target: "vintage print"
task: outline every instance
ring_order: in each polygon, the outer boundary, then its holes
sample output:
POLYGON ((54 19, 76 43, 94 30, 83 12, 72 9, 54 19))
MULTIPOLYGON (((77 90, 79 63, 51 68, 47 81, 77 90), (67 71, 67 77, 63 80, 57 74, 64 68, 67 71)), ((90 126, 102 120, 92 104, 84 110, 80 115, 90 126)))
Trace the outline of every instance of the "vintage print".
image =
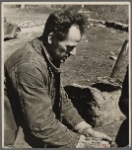
POLYGON ((5 148, 106 148, 131 147, 131 132, 130 81, 130 40, 130 2, 123 2, 98 2, 94 3, 88 2, 36 2, 2 2, 2 17, 1 21, 2 25, 2 85, 3 94, 2 95, 2 147, 5 148))

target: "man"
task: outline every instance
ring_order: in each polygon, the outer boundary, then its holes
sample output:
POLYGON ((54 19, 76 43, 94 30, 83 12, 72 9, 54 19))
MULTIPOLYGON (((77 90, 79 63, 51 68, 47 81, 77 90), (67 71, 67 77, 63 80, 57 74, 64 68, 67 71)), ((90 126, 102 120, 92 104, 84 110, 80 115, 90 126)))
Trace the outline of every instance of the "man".
MULTIPOLYGON (((44 31, 42 36, 33 40, 17 51, 9 57, 5 64, 5 131, 5 145, 14 145, 14 147, 39 147, 74 148, 82 148, 90 146, 88 141, 86 137, 93 137, 102 139, 109 141, 106 145, 109 147, 112 140, 110 137, 103 133, 93 130, 91 126, 84 121, 73 106, 71 102, 67 97, 60 83, 60 64, 66 60, 70 55, 75 55, 77 46, 80 41, 84 31, 85 21, 81 14, 69 11, 59 11, 61 12, 56 12, 50 15, 46 23, 44 31), (72 127, 73 131, 67 128, 61 121, 63 119, 68 124, 72 127), (10 107, 12 107, 13 115, 9 115, 8 111, 10 107), (13 124, 12 128, 9 127, 13 124), (6 135, 7 131, 9 135, 6 135), (10 105, 8 102, 9 99, 10 105)), ((105 147, 104 144, 100 145, 97 140, 95 147, 105 147)))
POLYGON ((116 137, 116 142, 119 148, 120 147, 124 147, 129 145, 129 66, 127 66, 126 74, 125 77, 123 81, 121 95, 119 101, 119 105, 120 109, 122 112, 126 117, 126 118, 122 123, 119 129, 118 133, 116 137))
POLYGON ((122 86, 122 90, 119 102, 119 106, 124 115, 128 118, 129 118, 129 66, 127 66, 126 74, 124 79, 123 82, 122 86))

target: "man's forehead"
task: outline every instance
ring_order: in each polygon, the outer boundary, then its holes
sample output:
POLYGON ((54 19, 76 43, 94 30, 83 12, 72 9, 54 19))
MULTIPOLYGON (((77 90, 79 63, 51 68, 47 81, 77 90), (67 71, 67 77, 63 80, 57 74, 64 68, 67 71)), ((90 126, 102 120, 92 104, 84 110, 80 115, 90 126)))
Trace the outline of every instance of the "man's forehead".
POLYGON ((69 30, 67 37, 67 39, 72 40, 80 41, 81 37, 81 33, 79 27, 76 25, 72 25, 69 30))

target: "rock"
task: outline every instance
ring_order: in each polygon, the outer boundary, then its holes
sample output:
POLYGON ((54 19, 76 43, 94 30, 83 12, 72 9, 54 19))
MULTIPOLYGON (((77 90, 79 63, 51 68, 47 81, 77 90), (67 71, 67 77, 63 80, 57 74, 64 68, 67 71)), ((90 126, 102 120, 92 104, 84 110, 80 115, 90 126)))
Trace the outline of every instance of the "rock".
POLYGON ((98 24, 98 28, 99 27, 105 28, 106 26, 102 24, 98 24))
POLYGON ((97 77, 97 80, 100 81, 104 80, 108 80, 108 76, 104 76, 102 77, 97 77))
POLYGON ((113 60, 117 60, 117 56, 110 56, 109 58, 113 60))
POLYGON ((91 81, 89 80, 91 79, 86 79, 87 82, 91 81))
POLYGON ((93 126, 96 127, 106 125, 114 122, 117 120, 119 120, 125 116, 121 113, 121 112, 118 105, 119 98, 121 94, 121 88, 120 86, 116 86, 112 84, 98 83, 96 84, 91 85, 93 86, 83 86, 75 84, 71 85, 68 85, 65 87, 64 88, 66 91, 73 104, 77 109, 79 113, 85 120, 87 122, 93 126))
POLYGON ((115 55, 115 53, 114 52, 110 52, 111 55, 115 55))
POLYGON ((117 32, 113 29, 112 31, 111 29, 111 33, 115 33, 117 32))

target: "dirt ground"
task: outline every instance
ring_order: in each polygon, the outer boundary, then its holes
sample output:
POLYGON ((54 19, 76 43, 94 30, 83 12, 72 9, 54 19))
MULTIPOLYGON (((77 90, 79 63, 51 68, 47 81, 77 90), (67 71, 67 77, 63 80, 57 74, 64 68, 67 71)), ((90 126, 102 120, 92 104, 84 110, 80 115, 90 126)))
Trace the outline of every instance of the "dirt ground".
MULTIPOLYGON (((75 83, 83 85, 90 85, 96 82, 98 77, 110 76, 110 75, 112 71, 115 60, 110 59, 111 53, 112 52, 114 52, 117 57, 121 49, 122 45, 126 38, 127 40, 128 38, 128 33, 110 28, 107 28, 98 26, 94 27, 95 26, 88 28, 87 27, 85 34, 85 36, 80 43, 77 48, 77 52, 76 56, 70 58, 62 65, 62 69, 64 72, 62 75, 63 84, 65 85, 68 84, 75 83)), ((31 27, 31 23, 35 23, 34 22, 36 18, 34 17, 32 21, 22 29, 20 38, 16 39, 9 40, 4 42, 4 47, 3 51, 4 55, 4 62, 10 55, 10 54, 23 45, 28 41, 29 41, 34 38, 41 35, 43 31, 43 27, 42 24, 37 24, 35 25, 31 27)), ((106 133, 114 138, 115 138, 122 120, 119 120, 119 121, 103 127, 99 127, 98 130, 106 132, 106 133)), ((15 21, 24 26, 24 25, 25 20, 27 24, 28 19, 23 20, 22 18, 19 19, 14 17, 14 9, 7 12, 5 10, 5 15, 8 16, 9 20, 15 21)), ((128 58, 124 63, 123 67, 121 69, 118 77, 116 78, 121 82, 122 82, 125 74, 126 68, 127 62, 128 64, 128 58)), ((48 14, 43 17, 45 21, 48 15, 48 14)), ((31 14, 27 16, 32 18, 31 14)), ((39 17, 42 18, 42 16, 39 17)))

